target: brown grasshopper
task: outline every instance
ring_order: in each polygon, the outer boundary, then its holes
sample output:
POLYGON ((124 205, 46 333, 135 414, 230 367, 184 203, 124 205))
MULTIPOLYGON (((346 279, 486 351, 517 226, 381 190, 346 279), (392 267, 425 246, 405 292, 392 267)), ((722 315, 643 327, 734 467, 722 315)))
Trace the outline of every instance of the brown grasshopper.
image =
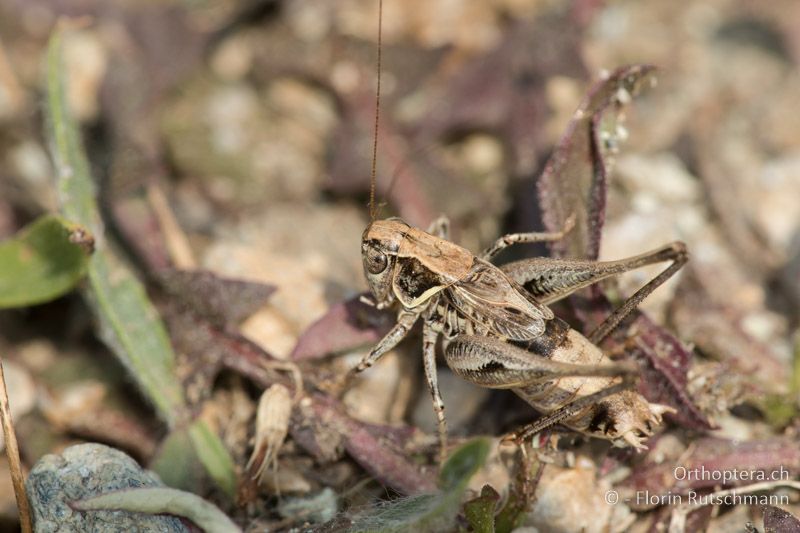
POLYGON ((650 403, 630 388, 630 380, 622 379, 636 371, 628 365, 612 363, 597 346, 649 293, 680 269, 688 257, 684 243, 675 242, 638 256, 609 262, 544 258, 522 260, 498 267, 488 260, 510 244, 548 241, 562 238, 569 228, 557 233, 527 233, 506 235, 477 257, 447 240, 447 221, 439 218, 426 233, 395 218, 371 222, 361 238, 364 270, 372 296, 370 303, 380 309, 399 306, 397 323, 355 368, 355 373, 367 369, 405 337, 418 319, 422 318, 424 369, 439 424, 441 446, 446 445, 446 424, 443 404, 437 383, 435 346, 440 335, 446 364, 461 378, 486 388, 511 389, 545 416, 513 435, 522 440, 558 422, 576 431, 640 449, 669 407, 650 403), (586 338, 568 325, 546 306, 577 290, 630 269, 671 260, 670 266, 635 293, 586 338))
MULTIPOLYGON (((642 300, 683 266, 689 257, 683 242, 674 242, 644 254, 622 260, 602 262, 586 260, 535 258, 514 262, 498 267, 489 262, 499 251, 513 244, 553 241, 563 238, 574 222, 570 218, 562 231, 550 233, 522 233, 505 235, 478 256, 447 240, 449 224, 445 218, 437 219, 425 233, 396 218, 376 221, 374 196, 375 180, 375 151, 369 208, 372 220, 362 235, 361 247, 364 271, 372 297, 364 300, 380 309, 398 307, 397 323, 351 372, 358 373, 370 367, 403 339, 418 320, 422 320, 424 370, 437 418, 442 453, 446 448, 446 422, 443 403, 437 382, 436 344, 441 335, 444 359, 455 374, 482 387, 512 390, 544 416, 512 435, 519 442, 557 423, 584 434, 612 441, 616 445, 645 449, 643 442, 672 408, 650 402, 630 388, 635 369, 628 364, 614 363, 597 346, 642 300), (632 295, 586 338, 553 314, 547 305, 604 279, 647 265, 668 261, 672 264, 632 295)), ((376 108, 376 138, 380 84, 380 58, 379 54, 376 108)), ((378 49, 380 55, 380 23, 378 49)))

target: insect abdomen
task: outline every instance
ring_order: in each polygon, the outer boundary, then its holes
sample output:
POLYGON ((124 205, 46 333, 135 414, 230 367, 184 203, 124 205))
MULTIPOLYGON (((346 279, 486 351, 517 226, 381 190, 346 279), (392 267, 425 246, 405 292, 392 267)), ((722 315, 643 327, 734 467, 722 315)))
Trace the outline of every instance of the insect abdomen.
MULTIPOLYGON (((650 403, 635 390, 622 390, 580 409, 560 423, 578 432, 611 439, 616 442, 621 440, 638 448, 643 447, 643 441, 661 421, 661 414, 670 408, 650 403)), ((610 387, 620 380, 615 377, 559 377, 542 384, 531 385, 513 389, 515 393, 539 411, 546 414, 554 411, 579 398, 588 396, 610 387)), ((600 349, 576 331, 570 329, 558 345, 549 347, 551 360, 567 363, 586 365, 602 365, 610 362, 600 349)))
MULTIPOLYGON (((557 409, 580 396, 586 396, 611 386, 616 378, 602 377, 557 377, 547 382, 514 389, 515 393, 541 412, 548 413, 557 409)), ((583 365, 598 365, 607 360, 602 351, 573 329, 567 329, 556 344, 551 339, 543 340, 540 347, 532 344, 526 348, 538 356, 546 357, 554 361, 583 365)), ((564 424, 569 425, 568 421, 564 424)))

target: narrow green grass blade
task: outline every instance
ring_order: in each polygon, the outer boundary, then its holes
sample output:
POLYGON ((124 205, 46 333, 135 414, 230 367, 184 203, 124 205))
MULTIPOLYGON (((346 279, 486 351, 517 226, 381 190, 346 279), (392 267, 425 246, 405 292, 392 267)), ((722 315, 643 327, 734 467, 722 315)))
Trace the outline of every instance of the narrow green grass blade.
POLYGON ((204 421, 198 420, 189 426, 189 436, 198 458, 217 485, 233 498, 236 488, 236 478, 234 472, 235 466, 232 459, 220 441, 216 433, 212 431, 204 421))
MULTIPOLYGON (((61 210, 65 216, 89 229, 96 238, 96 249, 88 264, 89 285, 86 295, 96 315, 101 337, 131 373, 144 395, 148 397, 160 415, 172 429, 189 423, 189 415, 181 384, 175 373, 175 356, 163 323, 140 282, 106 243, 93 181, 77 125, 67 106, 65 80, 62 64, 62 30, 56 30, 50 40, 47 57, 47 117, 52 156, 55 164, 61 210)), ((235 477, 232 460, 217 436, 206 430, 200 438, 192 438, 197 454, 213 479, 230 495, 235 477)))
POLYGON ((182 388, 174 373, 174 355, 163 324, 140 283, 106 244, 92 177, 77 126, 67 107, 65 79, 61 63, 62 32, 57 30, 50 41, 47 60, 47 95, 48 131, 52 145, 51 150, 55 164, 61 209, 65 216, 88 228, 96 238, 96 250, 88 265, 89 285, 88 295, 98 319, 101 336, 133 375, 141 389, 152 402, 163 419, 172 426, 177 422, 185 408, 182 388))
POLYGON ((182 387, 175 374, 174 353, 160 317, 147 296, 142 285, 115 255, 98 251, 98 256, 91 261, 89 267, 90 292, 87 296, 98 317, 100 336, 132 373, 141 389, 152 402, 161 416, 171 427, 185 419, 185 403, 182 387))
POLYGON ((82 227, 71 224, 56 216, 43 216, 21 230, 11 239, 0 243, 0 309, 5 308, 27 306, 50 301, 72 290, 81 278, 85 275, 91 251, 88 234, 82 227), (87 244, 83 246, 75 242, 77 237, 87 244))

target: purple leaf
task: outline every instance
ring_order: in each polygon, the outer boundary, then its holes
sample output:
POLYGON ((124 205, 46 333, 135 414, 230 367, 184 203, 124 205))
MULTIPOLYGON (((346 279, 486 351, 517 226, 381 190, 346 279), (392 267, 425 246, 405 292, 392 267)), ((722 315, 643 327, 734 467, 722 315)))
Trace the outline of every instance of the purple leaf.
POLYGON ((159 273, 161 283, 165 290, 181 307, 202 317, 219 327, 226 327, 237 325, 265 304, 268 299, 275 291, 275 287, 258 282, 227 278, 205 270, 185 270, 167 269, 159 273))
POLYGON ((764 525, 764 529, 765 533, 800 533, 800 520, 790 513, 782 509, 771 506, 766 506, 763 511, 764 525))
POLYGON ((676 338, 665 330, 651 321, 646 315, 637 311, 630 335, 637 339, 636 346, 632 351, 632 356, 644 362, 638 391, 651 402, 669 405, 676 409, 676 413, 670 413, 666 416, 686 427, 697 430, 707 430, 713 427, 706 415, 695 406, 686 390, 690 354, 676 338))
POLYGON ((291 355, 292 359, 297 361, 320 358, 331 354, 343 352, 359 347, 375 343, 389 330, 394 319, 390 312, 381 312, 361 302, 358 296, 345 301, 334 304, 325 315, 310 326, 301 336, 291 355))
POLYGON ((174 346, 181 358, 181 376, 189 401, 194 404, 205 398, 211 393, 213 381, 223 367, 231 369, 249 378, 265 388, 278 381, 293 390, 294 386, 288 375, 268 368, 270 362, 276 361, 273 357, 257 345, 231 329, 221 329, 204 318, 187 311, 180 310, 173 304, 167 308, 164 317, 174 346))
MULTIPOLYGON (((338 437, 349 455, 378 481, 404 494, 414 494, 434 491, 436 487, 436 473, 431 469, 426 470, 414 463, 411 459, 389 435, 396 435, 397 429, 389 427, 363 423, 348 416, 344 411, 340 403, 330 397, 317 394, 311 397, 311 411, 318 424, 323 423, 325 429, 338 437)), ((310 445, 308 432, 305 436, 298 435, 300 429, 293 423, 292 432, 293 438, 307 449, 315 447, 310 445)), ((411 442, 419 432, 413 429, 407 429, 408 436, 406 443, 411 442)), ((316 437, 316 447, 325 448, 328 444, 316 437)), ((325 437, 326 431, 316 435, 325 437)))
MULTIPOLYGON (((608 171, 607 155, 616 148, 622 107, 652 79, 654 67, 647 65, 633 65, 619 69, 591 88, 550 159, 538 183, 539 200, 545 226, 552 231, 562 229, 569 216, 574 215, 577 223, 566 238, 551 244, 551 251, 557 257, 597 259, 605 213, 608 171)), ((678 410, 672 418, 692 429, 709 429, 711 425, 704 414, 694 405, 685 390, 690 354, 672 334, 655 324, 638 310, 627 321, 634 326, 624 335, 618 333, 604 343, 606 349, 630 351, 627 339, 631 336, 636 338, 635 356, 645 362, 640 391, 651 401, 667 404, 678 410)), ((596 286, 588 298, 572 297, 571 302, 585 332, 591 331, 611 310, 609 302, 596 286)))
MULTIPOLYGON (((401 217, 412 225, 425 227, 435 216, 435 211, 422 185, 428 172, 422 173, 418 167, 424 167, 425 158, 413 153, 394 126, 388 113, 383 113, 378 136, 379 147, 377 165, 378 171, 376 203, 391 201, 397 208, 401 217)), ((366 164, 371 160, 358 148, 371 144, 375 117, 374 96, 361 94, 347 99, 343 118, 334 135, 333 159, 330 164, 330 187, 338 192, 351 192, 369 187, 370 167, 366 164)))
POLYGON ((538 182, 539 200, 545 226, 551 231, 557 231, 564 227, 565 222, 570 215, 576 216, 576 225, 566 238, 551 244, 551 250, 556 257, 566 257, 596 259, 599 251, 600 235, 604 220, 608 166, 605 157, 616 137, 616 129, 621 108, 651 80, 654 67, 647 65, 632 65, 617 70, 591 88, 548 162, 544 171, 538 182))
POLYGON ((114 222, 124 237, 126 244, 132 248, 136 258, 140 260, 148 271, 157 272, 171 266, 171 261, 165 240, 159 224, 150 206, 146 201, 143 195, 129 195, 113 200, 111 206, 114 222))
POLYGON ((555 10, 532 20, 519 21, 510 27, 496 48, 463 64, 439 87, 434 87, 434 94, 429 99, 431 106, 423 116, 427 117, 417 125, 417 144, 426 146, 457 131, 497 131, 510 148, 511 161, 510 172, 517 175, 533 175, 547 145, 544 125, 549 111, 545 95, 546 87, 545 80, 558 76, 578 78, 586 75, 580 56, 580 36, 564 11, 556 14, 555 10))
MULTIPOLYGON (((585 75, 580 53, 580 32, 576 32, 567 10, 555 9, 534 19, 510 23, 497 46, 485 53, 468 59, 447 49, 421 51, 417 47, 410 55, 404 47, 384 46, 385 68, 401 65, 395 75, 397 86, 394 91, 383 95, 378 157, 378 196, 391 202, 403 219, 415 226, 424 227, 442 208, 458 220, 457 208, 464 212, 464 206, 480 210, 486 200, 482 191, 462 175, 456 175, 446 161, 430 148, 453 140, 466 132, 493 132, 509 147, 511 174, 532 175, 548 147, 544 124, 549 112, 546 96, 546 80, 556 76, 577 78, 585 75), (417 100, 424 106, 407 125, 392 117, 408 113, 395 113, 395 102, 417 100), (448 198, 438 192, 459 190, 460 206, 447 210, 448 198), (387 198, 387 190, 393 181, 392 195, 387 198)), ((343 117, 334 138, 330 171, 330 187, 338 192, 364 191, 368 182, 370 157, 367 149, 372 143, 374 120, 374 92, 367 86, 350 94, 341 94, 343 117)), ((370 54, 367 66, 361 68, 364 77, 373 77, 374 54, 370 54)))

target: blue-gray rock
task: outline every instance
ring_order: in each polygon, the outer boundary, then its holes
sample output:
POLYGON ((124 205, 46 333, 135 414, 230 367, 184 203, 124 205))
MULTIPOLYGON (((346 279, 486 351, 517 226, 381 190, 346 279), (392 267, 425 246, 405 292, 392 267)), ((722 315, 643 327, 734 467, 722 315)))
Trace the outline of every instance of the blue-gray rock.
POLYGON ((82 444, 69 447, 60 455, 46 455, 37 462, 26 481, 26 491, 32 508, 34 528, 37 533, 66 532, 144 532, 187 533, 188 529, 176 517, 119 511, 76 511, 68 503, 117 490, 138 487, 156 487, 164 485, 155 475, 141 468, 130 456, 116 449, 100 444, 82 444))

